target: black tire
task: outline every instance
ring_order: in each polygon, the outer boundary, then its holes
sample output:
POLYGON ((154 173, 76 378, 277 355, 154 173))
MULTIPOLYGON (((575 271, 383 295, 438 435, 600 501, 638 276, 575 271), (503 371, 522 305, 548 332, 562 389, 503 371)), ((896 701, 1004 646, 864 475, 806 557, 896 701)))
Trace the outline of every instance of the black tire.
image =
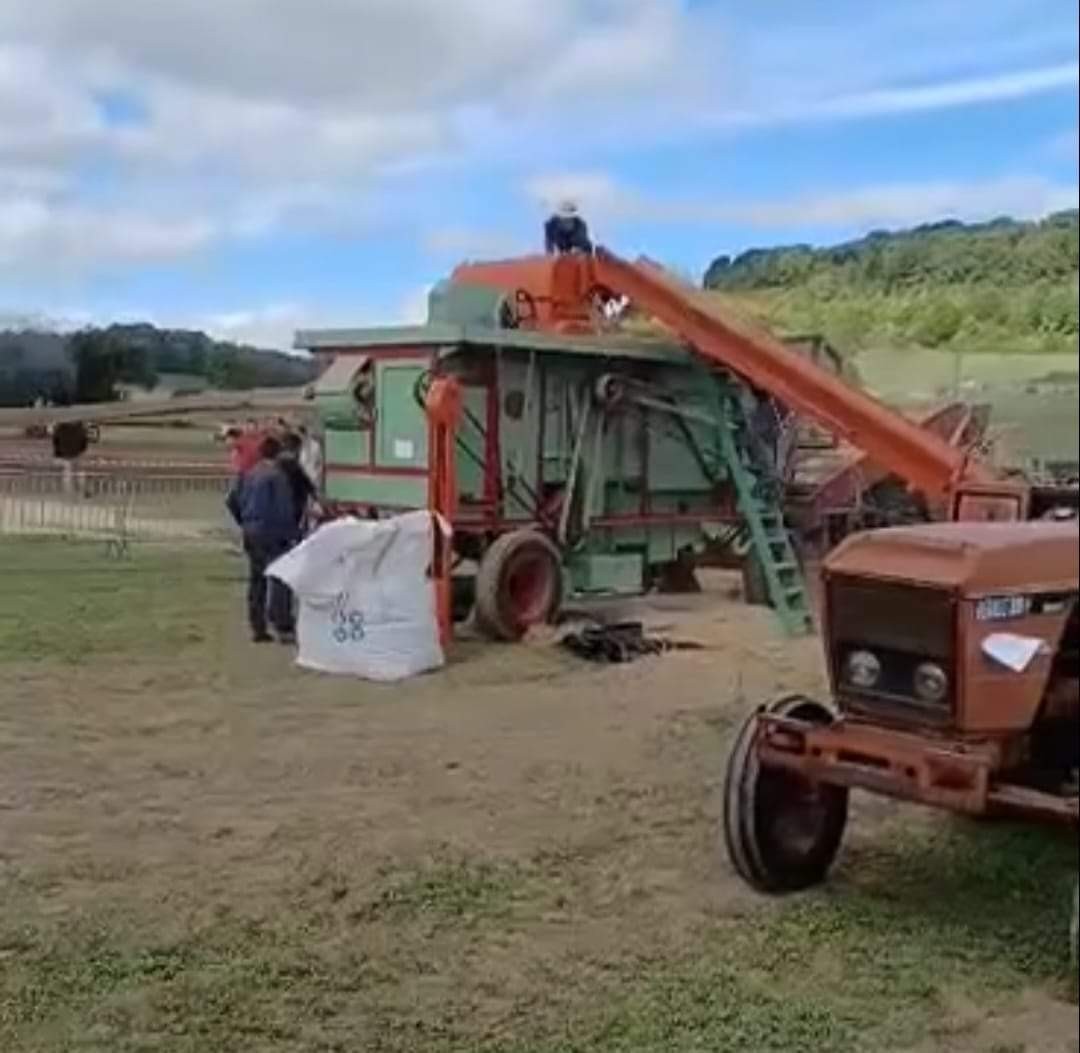
MULTIPOLYGON (((839 850, 848 814, 848 789, 806 780, 796 774, 760 765, 753 748, 759 711, 749 717, 740 730, 729 757, 724 786, 723 813, 724 840, 731 863, 742 878, 759 891, 776 894, 799 891, 823 882, 839 850)), ((802 696, 789 696, 772 703, 765 711, 814 724, 829 724, 835 719, 828 707, 802 696)))
POLYGON ((521 529, 500 536, 484 551, 476 578, 475 607, 477 624, 486 634, 496 639, 513 642, 520 639, 531 626, 552 621, 560 608, 562 600, 562 561, 559 551, 552 541, 536 530, 521 529))

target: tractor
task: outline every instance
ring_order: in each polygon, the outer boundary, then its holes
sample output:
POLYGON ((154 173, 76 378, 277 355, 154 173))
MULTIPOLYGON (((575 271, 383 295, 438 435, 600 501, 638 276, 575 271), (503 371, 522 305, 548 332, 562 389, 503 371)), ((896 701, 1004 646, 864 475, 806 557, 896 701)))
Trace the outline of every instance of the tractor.
MULTIPOLYGON (((1080 621, 1077 519, 1055 510, 1035 522, 945 523, 877 530, 854 535, 837 546, 824 563, 822 633, 832 695, 826 702, 799 695, 784 696, 750 715, 737 736, 725 772, 722 833, 733 868, 753 887, 768 894, 803 890, 825 879, 842 843, 851 788, 977 817, 1005 817, 1077 831, 1080 772, 1080 621)), ((1076 965, 1077 922, 1074 892, 1070 952, 1076 965)))

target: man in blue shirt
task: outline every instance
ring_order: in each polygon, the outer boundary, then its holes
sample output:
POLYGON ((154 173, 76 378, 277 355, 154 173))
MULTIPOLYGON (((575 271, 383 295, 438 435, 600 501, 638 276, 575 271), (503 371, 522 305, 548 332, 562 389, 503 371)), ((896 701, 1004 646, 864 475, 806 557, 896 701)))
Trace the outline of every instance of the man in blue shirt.
POLYGON ((282 446, 275 437, 269 436, 263 439, 259 449, 260 459, 251 469, 237 478, 226 499, 227 508, 242 532, 244 548, 249 564, 249 577, 247 599, 248 616, 254 642, 266 642, 273 638, 268 631, 268 620, 282 643, 295 642, 295 625, 291 592, 283 582, 266 577, 266 568, 298 541, 298 521, 292 489, 277 460, 282 446))
POLYGON ((278 458, 279 467, 288 480, 293 498, 297 538, 303 536, 308 520, 309 508, 318 515, 317 500, 317 492, 315 484, 299 462, 304 442, 299 434, 294 432, 286 432, 281 441, 282 448, 278 458))
POLYGON ((576 205, 569 200, 561 204, 555 213, 545 222, 545 254, 565 254, 575 252, 591 254, 592 246, 586 223, 578 213, 576 205))

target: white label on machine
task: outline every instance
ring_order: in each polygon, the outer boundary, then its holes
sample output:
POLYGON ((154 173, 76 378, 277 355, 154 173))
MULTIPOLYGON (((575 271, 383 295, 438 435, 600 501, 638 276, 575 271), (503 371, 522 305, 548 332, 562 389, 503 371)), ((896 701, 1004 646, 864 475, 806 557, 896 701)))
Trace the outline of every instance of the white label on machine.
POLYGON ((393 443, 393 454, 395 459, 402 460, 413 460, 415 456, 415 449, 413 441, 405 439, 395 439, 393 443))
POLYGON ((994 633, 987 636, 982 643, 982 651, 997 662, 1018 673, 1023 673, 1036 655, 1049 649, 1042 639, 1010 633, 994 633))

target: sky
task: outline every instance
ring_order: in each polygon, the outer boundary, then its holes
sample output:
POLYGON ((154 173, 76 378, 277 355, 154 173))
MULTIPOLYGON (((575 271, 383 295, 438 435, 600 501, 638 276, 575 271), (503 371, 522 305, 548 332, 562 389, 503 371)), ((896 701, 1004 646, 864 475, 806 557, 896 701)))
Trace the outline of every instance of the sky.
POLYGON ((459 261, 538 251, 546 212, 565 196, 576 199, 597 241, 625 255, 645 254, 698 277, 716 254, 796 241, 831 243, 865 232, 948 218, 1034 217, 1077 205, 1078 12, 1073 0, 544 0, 0 0, 0 319, 37 318, 73 325, 137 319, 206 329, 218 336, 287 348, 297 327, 390 324, 423 319, 427 290, 459 261))

